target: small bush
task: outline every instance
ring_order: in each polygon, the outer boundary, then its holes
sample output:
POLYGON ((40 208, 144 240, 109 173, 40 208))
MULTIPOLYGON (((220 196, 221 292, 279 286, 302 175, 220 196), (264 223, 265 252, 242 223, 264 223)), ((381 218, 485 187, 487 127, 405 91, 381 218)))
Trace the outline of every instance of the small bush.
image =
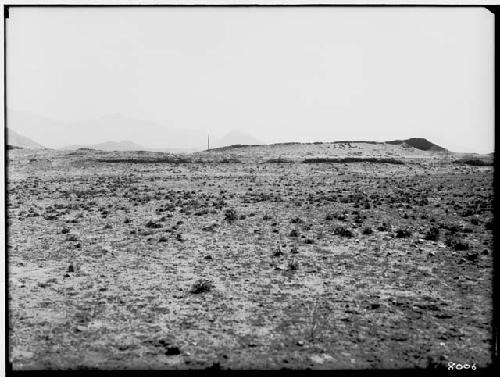
POLYGON ((235 209, 231 208, 225 211, 225 220, 230 221, 238 220, 237 219, 238 217, 236 213, 235 209))
POLYGON ((295 238, 297 238, 299 235, 298 231, 294 229, 294 230, 291 231, 289 236, 295 238))
POLYGON ((485 229, 488 230, 493 230, 493 220, 489 220, 489 221, 485 223, 485 229))
POLYGON ((161 228, 162 226, 162 225, 158 223, 154 223, 156 222, 149 220, 151 221, 148 221, 145 225, 146 228, 161 228))
POLYGON ((267 163, 293 163, 293 161, 288 159, 282 158, 272 158, 265 161, 267 163))
POLYGON ((373 233, 373 230, 369 227, 365 227, 362 232, 362 234, 367 235, 369 235, 373 233))
POLYGON ((470 246, 467 242, 459 238, 455 237, 448 237, 445 242, 447 246, 452 248, 456 251, 462 251, 469 250, 470 246))
POLYGON ((478 159, 462 159, 454 161, 455 164, 462 164, 472 166, 491 166, 493 165, 493 161, 490 161, 478 159))
POLYGON ((284 254, 281 250, 280 248, 277 248, 273 254, 274 257, 279 257, 284 255, 284 254))
POLYGON ((363 162, 370 163, 376 163, 399 164, 405 164, 402 161, 391 158, 370 158, 350 157, 345 158, 314 158, 304 159, 302 163, 359 163, 363 162))
POLYGON ((222 163, 241 163, 241 161, 239 159, 235 158, 224 158, 219 162, 222 163))
POLYGON ((398 229, 396 232, 396 238, 406 238, 410 237, 412 233, 407 229, 398 229))
POLYGON ((439 239, 440 232, 438 227, 432 227, 426 232, 425 236, 425 240, 434 241, 438 241, 439 239))
POLYGON ((194 294, 198 294, 210 291, 213 287, 213 283, 208 280, 200 279, 192 285, 190 292, 194 294))
POLYGON ((344 227, 336 227, 334 230, 334 234, 345 238, 350 238, 354 237, 354 235, 352 231, 344 227))
POLYGON ((295 260, 293 260, 289 262, 288 267, 289 270, 298 270, 299 268, 299 263, 295 260))
POLYGON ((382 223, 377 229, 377 230, 382 231, 391 231, 392 228, 390 223, 386 222, 382 223))

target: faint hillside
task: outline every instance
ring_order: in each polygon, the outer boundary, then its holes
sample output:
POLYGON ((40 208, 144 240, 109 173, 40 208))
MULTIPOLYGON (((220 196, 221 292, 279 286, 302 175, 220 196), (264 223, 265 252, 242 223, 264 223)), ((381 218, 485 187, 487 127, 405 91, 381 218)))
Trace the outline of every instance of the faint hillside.
POLYGON ((122 141, 118 142, 110 141, 96 144, 74 145, 69 145, 59 149, 64 150, 87 150, 116 151, 141 151, 154 152, 177 153, 187 153, 198 152, 204 150, 201 148, 151 148, 140 145, 131 141, 122 141))
POLYGON ((122 141, 118 142, 110 141, 89 145, 76 145, 68 146, 61 149, 66 150, 89 149, 107 151, 136 151, 145 150, 145 148, 138 144, 131 141, 122 141))
POLYGON ((42 145, 27 137, 20 134, 9 128, 7 130, 7 145, 17 147, 35 149, 41 149, 45 147, 42 145))
POLYGON ((27 111, 16 110, 7 108, 7 125, 21 134, 28 135, 46 147, 67 149, 66 145, 73 149, 73 144, 92 145, 99 141, 108 140, 113 141, 120 140, 131 140, 139 145, 148 146, 149 150, 195 151, 205 149, 207 144, 206 132, 195 129, 189 129, 184 127, 176 128, 167 121, 159 123, 151 121, 129 117, 118 114, 107 114, 93 119, 69 121, 64 122, 52 119, 27 111))

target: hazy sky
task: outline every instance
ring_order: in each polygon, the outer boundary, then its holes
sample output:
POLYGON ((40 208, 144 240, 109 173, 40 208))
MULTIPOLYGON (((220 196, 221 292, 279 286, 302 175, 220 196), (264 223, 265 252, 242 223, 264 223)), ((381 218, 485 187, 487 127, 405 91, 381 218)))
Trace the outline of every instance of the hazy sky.
MULTIPOLYGON (((115 114, 160 124, 166 128, 188 128, 220 137, 232 129, 246 132, 267 143, 287 141, 329 141, 347 139, 381 140, 424 137, 453 151, 488 153, 494 150, 494 16, 484 8, 349 8, 342 7, 176 8, 13 8, 7 21, 7 104, 10 109, 25 111, 64 123, 82 123, 115 114)), ((57 142, 62 145, 79 143, 70 134, 57 142)), ((117 134, 116 140, 123 140, 115 123, 107 133, 117 134)), ((88 136, 91 140, 97 131, 91 126, 84 126, 88 136)), ((144 136, 140 126, 126 138, 144 136)), ((149 135, 152 144, 162 135, 149 135)))

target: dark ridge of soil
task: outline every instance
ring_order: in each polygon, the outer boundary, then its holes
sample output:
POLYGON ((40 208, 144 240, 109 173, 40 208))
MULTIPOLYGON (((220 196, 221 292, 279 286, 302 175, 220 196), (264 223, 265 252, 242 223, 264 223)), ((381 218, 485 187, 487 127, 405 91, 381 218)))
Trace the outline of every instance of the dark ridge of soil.
POLYGON ((492 166, 494 165, 493 161, 488 161, 480 159, 462 159, 454 161, 455 164, 460 164, 474 166, 492 166))
POLYGON ((293 163, 293 161, 289 159, 281 158, 272 158, 267 160, 266 159, 265 163, 293 163))
POLYGON ((302 163, 358 163, 360 162, 377 163, 398 164, 401 165, 405 163, 401 161, 391 158, 361 158, 349 157, 347 158, 316 158, 304 159, 302 163))
POLYGON ((169 157, 165 158, 156 158, 158 159, 152 158, 116 158, 96 159, 95 162, 106 163, 129 163, 135 164, 158 163, 172 163, 176 164, 185 163, 191 163, 193 160, 186 158, 180 158, 169 157))

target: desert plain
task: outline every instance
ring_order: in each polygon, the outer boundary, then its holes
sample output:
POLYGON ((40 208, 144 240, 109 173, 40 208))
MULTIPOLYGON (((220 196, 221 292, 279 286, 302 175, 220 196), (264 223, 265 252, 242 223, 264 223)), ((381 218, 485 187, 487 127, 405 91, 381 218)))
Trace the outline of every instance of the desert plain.
POLYGON ((148 152, 106 152, 81 148, 75 151, 10 149, 7 155, 7 225, 9 356, 14 370, 47 369, 377 369, 446 367, 451 362, 486 367, 491 364, 493 247, 493 164, 468 164, 452 153, 425 151, 411 146, 348 142, 236 147, 179 155, 148 152))

